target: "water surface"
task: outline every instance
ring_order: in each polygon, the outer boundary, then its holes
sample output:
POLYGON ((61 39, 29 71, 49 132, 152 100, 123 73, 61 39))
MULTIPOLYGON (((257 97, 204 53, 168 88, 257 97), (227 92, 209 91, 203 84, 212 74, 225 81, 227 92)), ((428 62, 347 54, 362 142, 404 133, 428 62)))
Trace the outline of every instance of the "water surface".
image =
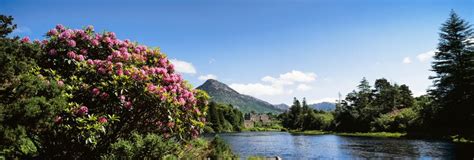
POLYGON ((269 157, 274 156, 278 156, 284 159, 328 159, 381 158, 410 159, 473 159, 474 155, 474 144, 457 144, 446 141, 432 140, 422 140, 400 139, 383 138, 355 137, 332 135, 293 135, 286 132, 241 132, 239 133, 225 133, 219 134, 231 147, 234 152, 244 159, 249 156, 264 156, 269 157))

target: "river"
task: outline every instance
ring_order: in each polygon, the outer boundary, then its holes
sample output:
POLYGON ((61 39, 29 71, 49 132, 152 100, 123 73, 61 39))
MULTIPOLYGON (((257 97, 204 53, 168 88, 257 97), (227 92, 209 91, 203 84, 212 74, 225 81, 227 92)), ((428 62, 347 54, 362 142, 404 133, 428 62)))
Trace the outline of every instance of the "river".
POLYGON ((231 147, 234 153, 238 154, 240 158, 245 159, 250 156, 260 156, 271 157, 278 156, 284 159, 357 159, 375 158, 416 159, 473 159, 474 155, 474 144, 459 144, 446 141, 432 140, 393 139, 389 138, 356 137, 332 135, 295 135, 285 132, 241 132, 239 133, 225 133, 219 134, 231 147))

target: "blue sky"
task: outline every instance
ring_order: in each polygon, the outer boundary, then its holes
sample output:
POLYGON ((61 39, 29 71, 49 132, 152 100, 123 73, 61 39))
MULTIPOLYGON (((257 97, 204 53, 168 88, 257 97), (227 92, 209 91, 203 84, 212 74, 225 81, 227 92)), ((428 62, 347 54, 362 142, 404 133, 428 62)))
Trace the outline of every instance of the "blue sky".
POLYGON ((452 8, 465 20, 474 23, 474 0, 400 0, 396 1, 380 0, 369 1, 349 0, 315 0, 311 1, 295 0, 191 1, 180 0, 174 1, 117 1, 113 0, 97 2, 92 0, 80 1, 19 1, 0 0, 0 13, 14 16, 15 20, 19 27, 14 34, 21 36, 28 36, 33 39, 43 39, 45 32, 59 23, 72 28, 81 28, 87 25, 93 25, 97 31, 113 31, 122 39, 129 39, 149 46, 160 47, 178 66, 186 79, 195 86, 202 84, 204 78, 213 77, 229 85, 240 92, 258 97, 271 103, 291 103, 293 97, 306 97, 309 102, 337 99, 339 91, 343 96, 353 90, 362 78, 366 77, 372 83, 377 78, 384 77, 393 82, 409 85, 415 95, 423 94, 431 84, 428 76, 434 74, 429 71, 432 51, 436 48, 440 26, 447 18, 452 8))

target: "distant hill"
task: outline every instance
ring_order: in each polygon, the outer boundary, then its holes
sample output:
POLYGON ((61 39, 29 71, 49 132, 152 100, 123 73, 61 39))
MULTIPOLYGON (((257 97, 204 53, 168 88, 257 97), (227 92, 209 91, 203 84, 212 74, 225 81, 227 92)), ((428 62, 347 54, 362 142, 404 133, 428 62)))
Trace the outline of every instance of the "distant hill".
POLYGON ((283 104, 275 104, 274 107, 279 108, 277 109, 284 110, 285 111, 289 109, 290 106, 286 105, 288 104, 281 103, 283 104))
MULTIPOLYGON (((322 103, 310 104, 309 103, 309 107, 314 109, 326 111, 334 111, 335 109, 335 103, 325 102, 320 102, 322 103)), ((283 110, 289 110, 289 108, 292 107, 286 104, 282 103, 283 104, 278 104, 274 105, 275 107, 280 109, 283 110)))
POLYGON ((320 102, 322 103, 310 104, 309 106, 314 109, 326 111, 334 111, 336 107, 336 104, 335 103, 325 102, 320 102))
POLYGON ((259 99, 246 95, 241 94, 231 88, 225 84, 216 80, 210 79, 203 84, 196 88, 201 90, 206 91, 211 98, 210 100, 218 103, 231 104, 236 108, 245 113, 250 113, 248 112, 254 111, 258 113, 269 113, 267 112, 276 113, 280 113, 284 111, 284 110, 278 108, 269 103, 259 99))

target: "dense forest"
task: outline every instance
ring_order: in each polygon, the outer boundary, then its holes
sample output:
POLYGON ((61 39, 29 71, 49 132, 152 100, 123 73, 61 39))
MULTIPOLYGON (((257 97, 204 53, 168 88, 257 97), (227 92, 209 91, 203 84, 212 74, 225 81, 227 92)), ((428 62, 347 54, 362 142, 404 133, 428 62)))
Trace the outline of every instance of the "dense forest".
POLYGON ((311 130, 315 129, 342 132, 375 132, 379 131, 394 132, 406 132, 410 135, 435 136, 458 136, 474 140, 474 40, 471 25, 459 17, 455 12, 451 12, 449 19, 442 25, 439 42, 431 70, 436 74, 428 78, 434 81, 426 96, 413 97, 412 93, 408 86, 389 82, 383 78, 376 80, 373 87, 364 77, 355 90, 346 95, 344 99, 338 101, 335 112, 320 112, 309 109, 304 99, 302 104, 296 99, 288 112, 280 116, 286 128, 297 130, 311 130))
POLYGON ((243 114, 239 109, 233 108, 233 106, 229 104, 229 105, 220 104, 213 101, 211 101, 208 106, 207 123, 205 128, 204 129, 205 132, 211 133, 220 132, 224 132, 241 131, 243 126, 244 119, 243 114))

